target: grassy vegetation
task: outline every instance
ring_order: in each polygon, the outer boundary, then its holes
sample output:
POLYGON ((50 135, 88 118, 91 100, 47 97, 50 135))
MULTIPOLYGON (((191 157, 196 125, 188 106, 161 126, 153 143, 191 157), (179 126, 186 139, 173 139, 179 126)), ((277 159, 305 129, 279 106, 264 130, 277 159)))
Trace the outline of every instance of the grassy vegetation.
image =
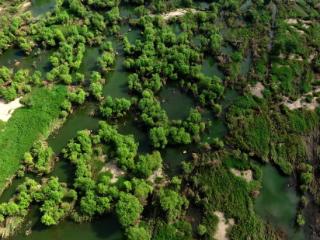
MULTIPOLYGON (((266 233, 265 227, 261 219, 255 214, 253 206, 253 196, 252 192, 259 189, 259 184, 256 180, 248 184, 243 180, 236 177, 230 172, 226 165, 230 165, 232 161, 229 155, 225 160, 227 164, 221 164, 218 156, 210 154, 204 154, 202 157, 202 162, 201 166, 197 167, 194 172, 190 175, 190 179, 199 195, 196 196, 197 202, 203 205, 205 214, 202 220, 202 224, 207 228, 207 239, 212 239, 215 233, 215 229, 212 218, 214 219, 213 211, 220 211, 224 213, 227 218, 233 218, 237 224, 233 226, 229 235, 230 239, 246 239, 251 237, 253 239, 265 239, 266 233), (210 162, 215 159, 217 160, 213 167, 210 162)), ((238 162, 238 165, 245 166, 247 163, 239 161, 233 158, 233 162, 238 162)))
POLYGON ((272 161, 281 168, 284 173, 291 174, 298 164, 307 160, 307 154, 306 145, 304 137, 310 135, 314 129, 318 126, 319 116, 317 112, 294 110, 296 111, 289 111, 270 104, 267 100, 255 100, 251 97, 245 96, 238 103, 231 107, 227 115, 228 123, 230 130, 230 136, 228 140, 229 144, 236 146, 248 154, 255 155, 265 161, 272 161))
POLYGON ((31 106, 18 109, 2 130, 0 137, 0 154, 1 158, 0 165, 1 172, 0 173, 0 189, 3 188, 7 180, 12 177, 19 167, 24 154, 26 152, 30 149, 33 143, 42 136, 48 134, 48 132, 51 128, 51 124, 58 118, 61 111, 60 107, 66 96, 66 88, 63 86, 56 86, 58 87, 46 88, 40 88, 34 89, 32 93, 29 95, 31 106))

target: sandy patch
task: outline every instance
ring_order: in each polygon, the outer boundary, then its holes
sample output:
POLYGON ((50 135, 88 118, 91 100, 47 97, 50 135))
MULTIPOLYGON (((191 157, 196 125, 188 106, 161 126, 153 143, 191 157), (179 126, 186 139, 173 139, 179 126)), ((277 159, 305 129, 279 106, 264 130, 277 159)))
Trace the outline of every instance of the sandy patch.
POLYGON ((265 88, 263 84, 261 82, 257 82, 256 85, 252 86, 250 86, 250 92, 251 94, 260 98, 264 98, 263 97, 262 91, 263 92, 265 88))
POLYGON ((253 175, 252 170, 248 169, 250 170, 246 170, 242 171, 232 168, 230 170, 234 175, 244 179, 245 181, 250 182, 253 180, 253 175))
POLYGON ((300 20, 302 23, 307 24, 312 24, 314 22, 311 20, 300 20))
POLYGON ((300 56, 296 54, 290 54, 288 58, 290 60, 303 61, 303 58, 300 56))
POLYGON ((295 28, 295 31, 302 35, 304 35, 306 33, 303 31, 295 28))
POLYGON ((164 169, 160 168, 155 171, 154 172, 150 177, 149 175, 148 181, 149 181, 154 184, 156 180, 156 179, 161 178, 165 177, 164 176, 163 170, 164 169))
POLYGON ((305 33, 305 31, 300 29, 295 26, 291 25, 290 27, 295 31, 301 35, 304 35, 305 33))
POLYGON ((24 11, 31 6, 32 3, 29 1, 24 3, 20 6, 19 10, 21 11, 24 11))
POLYGON ((20 97, 11 102, 7 103, 3 102, 5 101, 0 101, 0 120, 6 122, 10 119, 15 110, 23 106, 20 102, 21 97, 20 97))
POLYGON ((284 20, 287 24, 291 25, 295 25, 299 23, 302 23, 302 26, 305 28, 309 28, 310 26, 310 25, 314 22, 310 20, 306 20, 291 18, 284 20))
POLYGON ((215 233, 214 238, 217 240, 228 240, 227 234, 231 227, 235 224, 234 219, 228 219, 226 220, 223 212, 215 211, 214 214, 218 217, 219 221, 217 227, 217 229, 215 233))
POLYGON ((316 53, 312 53, 312 55, 311 53, 308 59, 308 62, 312 62, 315 58, 316 57, 316 53))
MULTIPOLYGON (((162 16, 164 20, 168 20, 172 18, 182 16, 189 12, 191 13, 195 13, 198 11, 194 9, 177 9, 174 11, 170 12, 161 14, 160 16, 162 16)), ((151 17, 157 16, 152 14, 152 15, 149 16, 153 16, 151 17)))
POLYGON ((298 20, 296 19, 290 18, 292 19, 287 19, 284 21, 288 24, 292 25, 293 24, 297 24, 298 22, 298 20))
POLYGON ((290 110, 301 109, 299 108, 304 108, 312 111, 316 109, 319 105, 316 99, 317 98, 313 98, 313 100, 309 103, 304 101, 304 99, 301 99, 301 98, 291 103, 289 102, 285 102, 284 105, 286 105, 290 110))
POLYGON ((285 55, 282 53, 280 53, 278 57, 281 59, 285 59, 298 61, 302 61, 304 60, 300 55, 294 54, 285 55))
POLYGON ((117 166, 115 162, 108 162, 101 170, 101 172, 110 172, 112 175, 111 183, 113 183, 117 182, 118 178, 125 175, 125 172, 117 166))
POLYGON ((317 88, 305 94, 301 97, 296 100, 297 101, 292 102, 287 98, 289 97, 284 97, 284 99, 283 104, 289 108, 291 110, 293 110, 303 108, 313 111, 314 110, 319 106, 319 103, 317 101, 317 97, 313 97, 313 98, 311 102, 306 102, 306 96, 309 95, 320 92, 320 88, 317 88))
POLYGON ((303 23, 302 26, 303 27, 307 29, 311 26, 310 25, 303 23))

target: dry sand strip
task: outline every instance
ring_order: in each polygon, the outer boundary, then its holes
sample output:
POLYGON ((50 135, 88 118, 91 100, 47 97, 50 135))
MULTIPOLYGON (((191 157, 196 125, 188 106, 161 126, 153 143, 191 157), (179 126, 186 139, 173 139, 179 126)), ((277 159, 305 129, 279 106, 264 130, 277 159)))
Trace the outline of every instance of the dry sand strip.
POLYGON ((3 102, 5 101, 0 101, 0 120, 6 122, 10 119, 15 110, 23 106, 20 102, 21 97, 20 97, 11 102, 7 103, 3 102))
POLYGON ((234 219, 230 219, 226 220, 223 212, 215 211, 214 214, 218 217, 219 221, 217 227, 217 229, 214 235, 214 239, 219 240, 228 240, 228 232, 234 224, 235 224, 234 219))
MULTIPOLYGON (((191 9, 192 8, 188 9, 177 9, 174 11, 166 13, 164 13, 158 16, 164 17, 162 18, 167 21, 168 20, 172 18, 182 16, 188 13, 188 12, 192 13, 196 13, 198 11, 195 9, 191 9)), ((154 17, 158 15, 156 15, 152 14, 149 16, 154 17)))

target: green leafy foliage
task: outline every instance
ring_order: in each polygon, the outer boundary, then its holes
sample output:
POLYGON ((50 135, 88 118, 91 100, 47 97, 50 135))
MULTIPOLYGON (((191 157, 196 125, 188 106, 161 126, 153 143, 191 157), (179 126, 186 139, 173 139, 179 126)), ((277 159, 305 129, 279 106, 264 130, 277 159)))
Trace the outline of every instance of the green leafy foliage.
POLYGON ((140 215, 142 212, 143 208, 138 199, 134 196, 130 194, 125 193, 121 193, 120 196, 118 203, 116 205, 116 213, 121 224, 121 225, 126 226, 134 225, 140 217, 140 215))
POLYGON ((102 104, 101 108, 100 106, 100 111, 103 117, 108 118, 119 118, 125 116, 126 114, 129 110, 131 106, 131 101, 124 98, 113 98, 109 96, 108 96, 102 104))
POLYGON ((17 110, 7 124, 0 136, 0 141, 2 160, 0 164, 2 170, 0 174, 0 186, 4 186, 6 179, 12 176, 18 169, 20 164, 20 160, 23 159, 24 153, 28 151, 39 137, 39 135, 47 135, 51 129, 50 127, 59 116, 60 112, 60 107, 66 96, 66 89, 62 86, 58 86, 51 89, 43 88, 34 89, 30 96, 32 104, 31 108, 22 108, 17 110))

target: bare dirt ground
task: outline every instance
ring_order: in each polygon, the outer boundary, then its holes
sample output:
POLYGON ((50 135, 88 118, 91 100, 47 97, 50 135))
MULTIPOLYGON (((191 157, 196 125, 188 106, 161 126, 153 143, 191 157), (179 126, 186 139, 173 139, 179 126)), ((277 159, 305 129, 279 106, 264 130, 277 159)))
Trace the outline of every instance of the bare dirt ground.
POLYGON ((0 101, 0 120, 6 122, 10 119, 15 110, 23 106, 20 102, 21 97, 20 97, 11 102, 7 103, 3 102, 5 101, 0 101))
POLYGON ((217 211, 213 213, 218 217, 219 220, 216 233, 215 232, 214 238, 217 240, 228 240, 228 238, 227 234, 231 227, 235 224, 234 219, 228 219, 226 220, 223 212, 222 212, 217 211))
POLYGON ((242 171, 232 168, 230 169, 231 173, 232 173, 236 176, 243 178, 245 181, 250 182, 253 180, 253 175, 252 170, 248 169, 250 170, 246 170, 242 171))
POLYGON ((263 84, 261 82, 257 82, 256 85, 252 86, 250 86, 250 90, 251 94, 260 98, 263 98, 263 94, 262 93, 265 88, 263 84))

